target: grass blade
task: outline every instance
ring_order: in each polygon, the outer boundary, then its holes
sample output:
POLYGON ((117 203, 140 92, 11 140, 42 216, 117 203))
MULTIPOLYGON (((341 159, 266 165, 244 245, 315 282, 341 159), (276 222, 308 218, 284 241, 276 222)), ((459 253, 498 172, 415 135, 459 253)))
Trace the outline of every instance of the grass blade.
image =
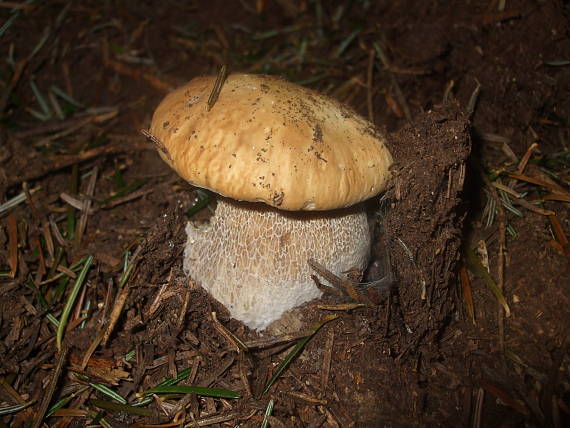
POLYGON ((506 317, 510 316, 510 309, 501 291, 495 281, 481 263, 479 259, 471 249, 465 246, 464 250, 467 266, 472 273, 477 276, 484 280, 484 281, 495 296, 497 300, 503 307, 505 311, 506 317))
POLYGON ((268 404, 265 411, 264 418, 260 427, 261 428, 267 428, 269 425, 269 415, 270 417, 273 410, 274 405, 274 401, 275 400, 271 399, 268 404))
POLYGON ((198 191, 197 193, 198 197, 197 200, 191 208, 186 213, 187 217, 191 217, 195 214, 200 211, 207 206, 208 206, 211 201, 211 197, 210 197, 209 193, 202 191, 198 191))
POLYGON ((0 408, 0 416, 16 413, 28 407, 34 403, 36 401, 32 401, 22 404, 14 405, 0 408))
POLYGON ((125 405, 127 404, 127 400, 119 394, 114 391, 105 385, 91 382, 87 383, 93 388, 107 396, 112 399, 113 399, 122 404, 125 405))
POLYGON ((237 399, 241 397, 240 394, 230 390, 215 388, 211 388, 195 386, 181 385, 167 385, 163 386, 157 386, 141 393, 142 395, 159 394, 163 393, 188 394, 194 393, 198 395, 219 398, 237 399))
POLYGON ((123 196, 127 195, 135 191, 141 187, 148 182, 148 179, 142 179, 130 185, 128 185, 113 193, 112 195, 100 202, 102 206, 123 196))
MULTIPOLYGON (((18 205, 26 201, 27 197, 25 193, 26 192, 21 193, 2 204, 0 204, 0 214, 1 214, 18 205)), ((34 195, 37 191, 41 189, 41 185, 32 189, 30 189, 30 195, 34 195)))
POLYGON ((81 288, 85 280, 88 271, 93 261, 93 256, 89 256, 86 260, 80 273, 79 274, 77 279, 74 284, 70 295, 67 300, 62 313, 59 324, 56 338, 57 348, 61 349, 62 340, 70 313, 81 288))
POLYGON ((59 358, 52 377, 48 387, 45 393, 44 393, 40 407, 35 416, 32 428, 39 428, 42 424, 44 419, 50 403, 52 399, 64 366, 69 348, 65 347, 62 349, 60 349, 60 353, 59 358))
POLYGON ((285 358, 278 367, 273 375, 266 385, 262 393, 262 395, 268 392, 271 387, 275 382, 281 375, 293 360, 296 356, 300 354, 304 347, 315 334, 319 331, 322 326, 338 317, 337 315, 329 315, 324 317, 321 321, 312 326, 313 333, 306 337, 299 340, 295 346, 291 351, 285 358))

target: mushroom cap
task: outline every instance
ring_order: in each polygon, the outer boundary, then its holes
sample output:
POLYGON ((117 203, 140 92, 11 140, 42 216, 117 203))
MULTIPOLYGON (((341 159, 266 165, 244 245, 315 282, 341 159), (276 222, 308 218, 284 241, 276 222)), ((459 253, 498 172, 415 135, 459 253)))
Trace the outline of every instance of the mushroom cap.
POLYGON ((264 203, 282 210, 325 210, 347 207, 376 195, 384 189, 390 174, 388 169, 393 160, 385 144, 385 139, 375 126, 344 105, 325 95, 289 82, 278 77, 264 75, 232 74, 225 81, 214 105, 208 111, 208 100, 215 82, 216 77, 198 77, 167 95, 155 111, 150 130, 162 158, 182 177, 195 186, 205 188, 236 200, 264 203))

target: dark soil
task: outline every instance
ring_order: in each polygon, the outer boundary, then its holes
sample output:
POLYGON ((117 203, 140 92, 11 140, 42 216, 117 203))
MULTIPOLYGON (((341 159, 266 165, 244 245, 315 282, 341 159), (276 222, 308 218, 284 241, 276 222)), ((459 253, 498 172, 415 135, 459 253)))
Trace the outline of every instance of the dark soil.
MULTIPOLYGON (((0 417, 0 426, 39 426, 46 408, 69 396, 60 410, 42 420, 49 426, 230 426, 259 427, 270 399, 274 401, 270 427, 476 426, 566 426, 570 425, 569 283, 570 83, 570 5, 557 1, 337 1, 213 1, 205 2, 90 2, 0 3, 5 29, 0 38, 4 61, 0 66, 0 204, 30 189, 32 196, 0 215, 0 412, 14 405, 31 403, 0 417), (153 110, 169 90, 197 75, 215 74, 223 62, 235 71, 275 74, 330 94, 385 129, 395 161, 392 184, 384 196, 370 202, 371 211, 380 212, 372 263, 365 280, 384 279, 379 286, 360 289, 365 306, 334 312, 339 317, 323 325, 267 393, 261 391, 297 339, 270 347, 254 343, 267 337, 247 329, 182 273, 181 255, 188 212, 203 195, 182 181, 164 163, 139 131, 148 128, 153 110), (103 385, 135 404, 136 394, 190 368, 190 376, 180 383, 239 391, 241 399, 222 399, 191 395, 155 398, 144 415, 134 415, 93 385, 103 385), (69 318, 61 352, 56 347, 56 329, 47 314, 59 320, 75 280, 65 280, 69 267, 90 254, 95 258, 69 318), (93 201, 84 232, 69 222, 80 222, 81 211, 71 207, 70 200, 93 201), (242 352, 221 333, 212 311, 222 325, 251 347, 242 352), (510 312, 509 317, 489 287, 489 278, 500 285, 510 312), (125 257, 135 266, 122 286, 125 257), (537 144, 526 165, 520 162, 533 142, 537 144), (50 282, 58 264, 65 275, 50 282)), ((302 308, 303 332, 332 313, 316 305, 354 303, 349 296, 327 296, 302 308)), ((208 219, 208 207, 192 215, 193 222, 208 219)))

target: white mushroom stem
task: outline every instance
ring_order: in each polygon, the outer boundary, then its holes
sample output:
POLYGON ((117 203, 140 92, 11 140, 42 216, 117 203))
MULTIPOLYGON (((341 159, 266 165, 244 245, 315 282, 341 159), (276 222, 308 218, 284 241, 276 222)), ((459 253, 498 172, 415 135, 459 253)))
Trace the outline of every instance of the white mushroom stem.
POLYGON ((355 268, 363 270, 369 258, 370 236, 366 213, 361 205, 341 210, 322 212, 293 212, 281 211, 265 205, 221 199, 209 224, 198 228, 190 221, 186 228, 188 237, 184 257, 184 271, 226 307, 232 316, 254 329, 263 329, 276 320, 286 311, 321 296, 321 292, 315 285, 311 277, 312 272, 306 261, 311 258, 319 262, 336 275, 343 276, 346 272, 355 268))

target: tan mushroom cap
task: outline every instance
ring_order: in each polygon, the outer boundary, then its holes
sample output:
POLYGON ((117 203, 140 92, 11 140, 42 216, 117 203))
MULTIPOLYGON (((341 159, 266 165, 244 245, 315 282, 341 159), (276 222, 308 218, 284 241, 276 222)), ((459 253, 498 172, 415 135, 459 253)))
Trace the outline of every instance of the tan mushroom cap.
POLYGON ((193 185, 208 189, 236 200, 265 203, 283 210, 325 210, 347 207, 376 195, 383 190, 389 177, 388 169, 392 161, 383 136, 373 125, 345 106, 326 96, 276 77, 264 75, 233 74, 227 78, 213 107, 208 112, 207 103, 216 77, 198 77, 166 96, 154 113, 150 131, 156 139, 161 157, 181 176, 193 185))

